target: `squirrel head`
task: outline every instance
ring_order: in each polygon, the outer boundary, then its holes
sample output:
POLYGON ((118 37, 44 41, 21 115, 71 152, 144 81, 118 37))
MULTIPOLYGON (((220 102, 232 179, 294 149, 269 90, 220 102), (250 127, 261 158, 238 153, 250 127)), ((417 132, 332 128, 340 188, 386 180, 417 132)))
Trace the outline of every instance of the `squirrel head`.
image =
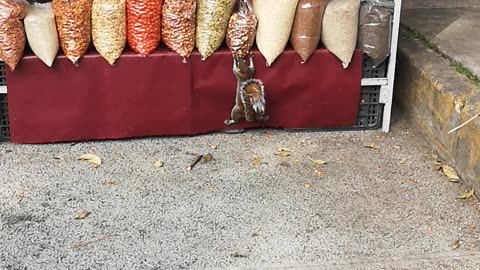
POLYGON ((234 60, 235 62, 234 71, 237 77, 243 80, 245 80, 251 77, 252 76, 251 71, 248 66, 245 59, 241 58, 235 58, 234 60))

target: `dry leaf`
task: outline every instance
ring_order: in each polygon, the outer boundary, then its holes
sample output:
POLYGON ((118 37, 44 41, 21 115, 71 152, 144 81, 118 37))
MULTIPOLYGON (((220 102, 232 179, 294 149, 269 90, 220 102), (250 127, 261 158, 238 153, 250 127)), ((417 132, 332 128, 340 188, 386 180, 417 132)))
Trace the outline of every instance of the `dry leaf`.
POLYGON ((115 185, 119 182, 115 179, 110 179, 106 181, 105 184, 111 185, 115 185))
POLYGON ((102 163, 101 159, 97 155, 91 154, 84 154, 80 156, 79 159, 80 160, 86 161, 93 165, 95 168, 99 167, 102 163))
POLYGON ((89 217, 90 212, 86 211, 88 210, 83 209, 78 213, 76 214, 74 218, 77 219, 85 219, 88 215, 89 217))
POLYGON ((453 182, 458 182, 460 179, 455 169, 449 166, 444 164, 441 168, 446 177, 451 180, 453 182))
MULTIPOLYGON (((291 154, 289 151, 280 151, 276 153, 275 154, 275 155, 283 158, 286 158, 292 155, 291 154)), ((285 149, 280 149, 283 150, 285 149)))
POLYGON ((400 164, 403 165, 405 164, 407 160, 404 158, 403 157, 400 161, 400 164))
POLYGON ((457 197, 459 199, 468 199, 472 197, 474 195, 475 191, 473 188, 472 190, 471 190, 468 192, 464 194, 457 197))
POLYGON ((305 189, 311 188, 309 187, 311 186, 310 183, 305 183, 304 186, 305 189))
POLYGON ((153 163, 153 166, 156 168, 160 168, 164 166, 164 162, 162 161, 157 161, 153 163))
POLYGON ((207 154, 205 154, 202 159, 202 163, 205 164, 211 162, 213 159, 213 155, 209 153, 207 154))
POLYGON ((327 164, 327 162, 319 159, 312 159, 311 157, 307 156, 308 160, 313 163, 317 165, 323 165, 327 164))
POLYGON ((427 229, 426 228, 428 234, 431 234, 432 232, 432 226, 428 226, 427 229))
POLYGON ((456 250, 460 248, 460 242, 461 241, 457 240, 452 244, 452 247, 451 245, 452 250, 456 250))
POLYGON ((392 147, 397 150, 401 150, 401 147, 397 145, 392 147))
POLYGON ((322 168, 317 168, 316 167, 315 172, 318 176, 322 177, 324 173, 321 169, 322 168))
POLYGON ((217 145, 213 144, 211 146, 210 144, 210 148, 213 150, 215 150, 219 147, 217 145))
POLYGON ((364 147, 376 150, 379 150, 381 147, 372 143, 373 144, 365 145, 364 146, 364 147))
POLYGON ((261 165, 262 159, 260 156, 256 155, 254 155, 251 162, 253 166, 258 167, 261 165))

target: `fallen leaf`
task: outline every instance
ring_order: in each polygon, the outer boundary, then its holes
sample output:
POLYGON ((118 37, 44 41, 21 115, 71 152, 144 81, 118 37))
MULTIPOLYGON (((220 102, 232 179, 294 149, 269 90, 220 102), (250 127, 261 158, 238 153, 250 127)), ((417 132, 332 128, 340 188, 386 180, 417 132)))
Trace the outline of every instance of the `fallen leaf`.
POLYGON ((205 164, 211 162, 213 159, 213 155, 209 153, 207 154, 205 154, 202 159, 202 163, 205 164))
POLYGON ((95 168, 99 167, 102 163, 101 159, 97 155, 91 154, 84 154, 80 156, 79 159, 80 160, 86 161, 93 165, 95 168))
POLYGON ((403 157, 400 161, 400 164, 403 165, 405 164, 407 160, 404 158, 403 157))
POLYGON ((62 155, 57 155, 53 157, 55 158, 54 159, 58 160, 62 160, 63 161, 64 160, 64 156, 62 155))
POLYGON ((401 147, 397 145, 392 147, 397 150, 401 150, 401 147))
POLYGON ((159 160, 159 161, 154 162, 153 165, 155 168, 160 168, 164 166, 164 162, 159 160))
POLYGON ((219 147, 217 145, 213 144, 211 146, 210 144, 210 148, 213 150, 215 150, 219 147))
POLYGON ((329 162, 323 161, 325 160, 315 159, 310 158, 312 157, 307 156, 308 160, 313 163, 317 165, 324 165, 328 163, 329 162))
POLYGON ((305 183, 304 186, 305 190, 306 189, 310 188, 311 185, 309 183, 305 183))
POLYGON ((372 143, 373 144, 365 145, 364 146, 364 147, 376 150, 379 150, 381 147, 372 143))
POLYGON ((324 173, 320 168, 316 168, 315 171, 316 174, 321 177, 321 175, 322 177, 324 173))
POLYGON ((449 166, 444 164, 441 168, 443 172, 448 179, 453 182, 458 182, 460 179, 457 173, 454 168, 453 168, 449 166))
POLYGON ((475 191, 476 190, 472 189, 470 191, 464 194, 457 197, 459 199, 468 199, 472 197, 474 195, 475 191))
POLYGON ((106 181, 105 184, 111 185, 115 185, 119 182, 115 179, 110 179, 106 181))
POLYGON ((456 250, 460 248, 460 242, 461 241, 457 240, 451 245, 452 250, 456 250))
POLYGON ((261 165, 262 159, 260 156, 256 155, 254 155, 251 162, 253 166, 258 167, 261 165))
POLYGON ((432 233, 432 226, 428 226, 427 229, 427 233, 430 234, 432 233))
POLYGON ((76 214, 74 218, 77 219, 85 219, 88 215, 89 217, 90 212, 86 211, 88 210, 83 209, 78 213, 76 214))
MULTIPOLYGON (((280 152, 276 152, 275 155, 283 158, 286 158, 292 155, 291 154, 289 151, 278 151, 280 152)), ((285 149, 280 149, 283 150, 285 149)))

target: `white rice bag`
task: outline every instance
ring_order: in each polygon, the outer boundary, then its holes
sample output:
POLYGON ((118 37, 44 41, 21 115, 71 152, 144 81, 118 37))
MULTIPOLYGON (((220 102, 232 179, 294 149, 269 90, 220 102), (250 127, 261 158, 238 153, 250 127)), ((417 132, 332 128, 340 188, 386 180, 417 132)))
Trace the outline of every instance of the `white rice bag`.
POLYGON ((324 14, 322 30, 322 41, 326 48, 340 59, 344 68, 348 67, 354 54, 357 42, 359 17, 360 0, 331 0, 327 6, 324 14))
POLYGON ((258 20, 256 40, 257 46, 261 54, 265 57, 267 66, 269 66, 282 54, 289 40, 291 31, 293 24, 298 0, 259 0, 253 1, 254 11, 258 20))
POLYGON ((55 19, 51 3, 36 3, 29 6, 26 18, 24 20, 25 29, 28 42, 35 55, 44 62, 47 66, 51 67, 59 50, 59 43, 55 21, 55 19))

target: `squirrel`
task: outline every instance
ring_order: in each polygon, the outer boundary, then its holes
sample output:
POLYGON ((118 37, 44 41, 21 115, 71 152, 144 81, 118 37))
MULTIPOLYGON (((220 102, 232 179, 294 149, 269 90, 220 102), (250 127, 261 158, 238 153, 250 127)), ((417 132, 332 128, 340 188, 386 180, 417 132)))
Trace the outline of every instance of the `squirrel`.
POLYGON ((256 121, 266 121, 270 118, 265 113, 266 102, 265 99, 264 87, 261 80, 254 78, 255 72, 255 67, 253 61, 253 54, 250 54, 248 67, 244 58, 234 58, 233 63, 233 72, 237 80, 236 95, 235 104, 231 112, 231 119, 225 121, 225 125, 231 125, 239 123, 242 118, 249 122, 256 121))

